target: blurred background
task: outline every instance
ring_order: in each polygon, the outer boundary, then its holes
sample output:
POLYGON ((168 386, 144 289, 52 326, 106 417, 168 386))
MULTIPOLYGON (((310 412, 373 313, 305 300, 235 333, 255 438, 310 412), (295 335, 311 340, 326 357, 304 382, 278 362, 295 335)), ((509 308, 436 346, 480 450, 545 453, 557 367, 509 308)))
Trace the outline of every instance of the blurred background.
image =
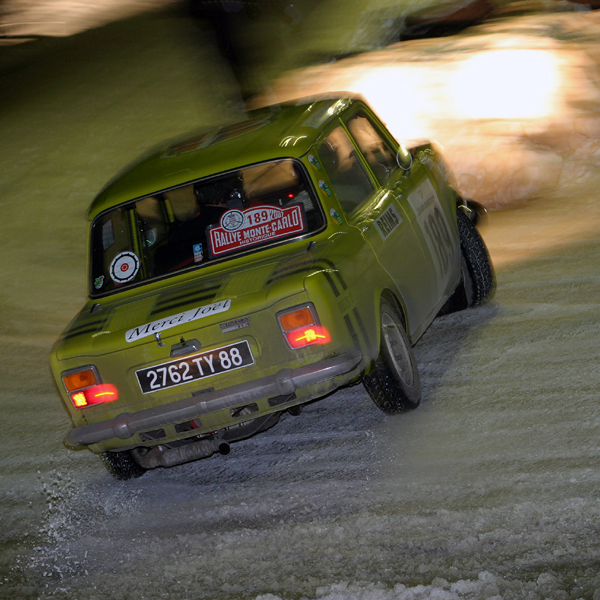
MULTIPOLYGON (((111 61, 122 77, 133 64, 137 73, 147 71, 149 95, 156 89, 156 103, 172 100, 174 109, 188 91, 199 108, 178 130, 237 118, 246 108, 324 91, 347 90, 363 93, 400 140, 434 137, 445 146, 463 191, 493 209, 531 199, 587 176, 598 164, 599 102, 600 17, 594 10, 600 1, 536 0, 457 0, 446 2, 431 0, 101 0, 92 3, 73 0, 0 0, 0 75, 13 75, 22 64, 44 64, 44 77, 28 82, 30 94, 43 91, 53 68, 65 71, 65 59, 73 59, 70 77, 82 78, 82 72, 97 69, 95 58, 111 61), (167 74, 147 54, 160 52, 162 62, 172 61, 167 74), (92 44, 93 29, 105 31, 103 49, 92 44), (80 46, 90 52, 86 61, 79 53, 80 46), (183 77, 175 83, 175 72, 183 77)), ((162 126, 143 128, 148 144, 163 136, 162 126)), ((5 78, 3 100, 10 100, 12 83, 5 78)), ((125 104, 120 115, 127 119, 125 104)))

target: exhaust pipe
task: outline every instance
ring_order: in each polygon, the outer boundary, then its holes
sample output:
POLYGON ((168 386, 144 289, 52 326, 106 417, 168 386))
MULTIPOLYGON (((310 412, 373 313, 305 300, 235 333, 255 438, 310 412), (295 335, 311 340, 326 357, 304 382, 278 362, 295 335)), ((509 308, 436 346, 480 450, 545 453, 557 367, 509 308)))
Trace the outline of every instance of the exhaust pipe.
POLYGON ((133 451, 134 456, 139 465, 145 469, 152 469, 158 467, 170 467, 199 459, 208 457, 217 452, 223 455, 227 455, 230 451, 230 447, 228 443, 218 440, 199 440, 199 441, 174 448, 166 448, 160 445, 152 449, 147 453, 143 455, 137 449, 133 451))

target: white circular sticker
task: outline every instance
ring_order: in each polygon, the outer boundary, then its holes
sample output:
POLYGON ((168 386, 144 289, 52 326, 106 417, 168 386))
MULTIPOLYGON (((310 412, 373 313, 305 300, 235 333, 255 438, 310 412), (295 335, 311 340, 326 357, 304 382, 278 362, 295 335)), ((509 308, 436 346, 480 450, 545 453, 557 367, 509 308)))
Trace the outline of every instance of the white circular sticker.
POLYGON ((140 262, 137 256, 131 252, 122 252, 115 257, 112 262, 109 269, 110 275, 114 282, 119 284, 128 282, 134 279, 139 269, 140 262))
POLYGON ((226 212, 221 218, 221 226, 227 231, 232 232, 237 230, 243 225, 244 221, 244 215, 241 211, 233 209, 226 212))

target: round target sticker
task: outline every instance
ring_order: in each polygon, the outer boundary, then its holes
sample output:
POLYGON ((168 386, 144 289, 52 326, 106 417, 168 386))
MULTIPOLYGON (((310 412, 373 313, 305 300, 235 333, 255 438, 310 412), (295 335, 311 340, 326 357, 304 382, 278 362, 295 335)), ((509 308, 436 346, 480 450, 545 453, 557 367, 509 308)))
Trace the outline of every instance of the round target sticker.
POLYGON ((244 215, 241 211, 233 209, 226 212, 223 215, 220 222, 222 227, 227 231, 231 232, 236 231, 243 225, 244 221, 244 215))
POLYGON ((137 256, 131 252, 122 252, 115 257, 110 265, 109 272, 111 277, 115 283, 119 284, 126 283, 134 279, 139 269, 140 262, 137 256))

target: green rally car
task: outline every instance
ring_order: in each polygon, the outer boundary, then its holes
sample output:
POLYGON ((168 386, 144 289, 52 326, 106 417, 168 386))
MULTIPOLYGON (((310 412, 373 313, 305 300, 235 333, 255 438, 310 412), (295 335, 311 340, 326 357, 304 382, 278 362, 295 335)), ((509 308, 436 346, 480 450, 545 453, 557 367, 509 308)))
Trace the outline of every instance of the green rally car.
POLYGON ((390 414, 417 407, 422 388, 411 348, 438 314, 485 302, 494 291, 494 276, 487 250, 474 224, 479 212, 458 195, 439 148, 428 142, 408 149, 398 143, 362 99, 348 95, 297 101, 252 112, 247 120, 166 145, 122 173, 102 190, 90 207, 89 299, 53 347, 50 366, 73 424, 64 441, 69 448, 87 448, 100 455, 114 476, 124 480, 159 466, 168 467, 229 450, 229 444, 271 427, 285 410, 297 415, 300 405, 360 379, 378 407, 390 414))

